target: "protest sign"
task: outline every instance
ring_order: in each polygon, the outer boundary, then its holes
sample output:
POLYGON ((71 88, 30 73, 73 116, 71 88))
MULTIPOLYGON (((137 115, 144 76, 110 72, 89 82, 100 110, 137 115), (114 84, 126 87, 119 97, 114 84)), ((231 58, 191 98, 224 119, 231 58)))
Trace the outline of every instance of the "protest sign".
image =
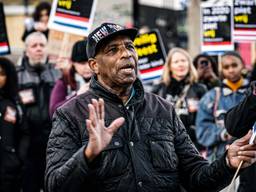
POLYGON ((0 55, 10 54, 10 49, 7 33, 5 21, 5 16, 3 7, 3 3, 0 2, 0 55))
POLYGON ((163 71, 163 66, 165 62, 166 55, 165 51, 160 34, 158 30, 152 30, 152 31, 139 35, 135 38, 134 42, 135 48, 139 58, 138 63, 139 76, 143 83, 146 83, 154 81, 160 79, 163 71))
POLYGON ((202 52, 210 52, 234 50, 234 47, 232 34, 233 26, 233 22, 232 17, 233 19, 232 10, 232 6, 227 5, 219 6, 203 6, 202 4, 201 9, 201 48, 202 52))
POLYGON ((88 36, 90 29, 91 28, 94 15, 96 6, 96 0, 81 0, 77 1, 69 0, 54 0, 52 6, 48 27, 51 29, 78 35, 83 36, 88 36))
POLYGON ((234 5, 234 9, 233 13, 234 21, 234 40, 237 41, 249 41, 256 40, 256 1, 254 0, 249 0, 243 1, 239 0, 235 0, 233 1, 234 5))
POLYGON ((69 34, 59 31, 54 30, 50 30, 49 36, 48 39, 48 51, 50 62, 55 63, 58 58, 60 58, 68 60, 70 59, 71 55, 72 48, 75 42, 83 39, 83 37, 81 36, 69 34))

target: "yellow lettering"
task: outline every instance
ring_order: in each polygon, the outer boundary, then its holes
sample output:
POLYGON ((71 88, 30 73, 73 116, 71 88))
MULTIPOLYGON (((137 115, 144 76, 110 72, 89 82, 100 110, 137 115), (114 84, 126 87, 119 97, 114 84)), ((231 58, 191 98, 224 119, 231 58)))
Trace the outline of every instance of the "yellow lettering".
POLYGON ((136 48, 136 51, 139 57, 150 55, 154 53, 157 53, 158 51, 158 50, 155 44, 150 45, 145 47, 140 48, 136 48))
POLYGON ((203 37, 210 37, 214 38, 216 35, 216 34, 215 30, 207 30, 209 31, 205 31, 203 35, 205 36, 203 37))
POLYGON ((60 7, 64 7, 68 9, 70 9, 72 5, 72 0, 59 0, 58 3, 58 4, 60 7))
POLYGON ((134 43, 135 46, 140 46, 146 44, 152 44, 157 42, 157 38, 156 34, 152 33, 153 34, 144 34, 140 36, 135 38, 134 43))
POLYGON ((235 18, 234 18, 236 22, 247 23, 248 23, 248 15, 237 15, 239 16, 235 16, 235 18))
POLYGON ((153 44, 157 42, 157 37, 155 33, 151 34, 149 36, 151 44, 153 44))

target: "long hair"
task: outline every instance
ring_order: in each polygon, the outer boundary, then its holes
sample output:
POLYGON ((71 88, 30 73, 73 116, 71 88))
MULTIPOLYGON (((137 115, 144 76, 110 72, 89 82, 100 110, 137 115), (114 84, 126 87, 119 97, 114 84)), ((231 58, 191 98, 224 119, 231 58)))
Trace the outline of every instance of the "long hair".
POLYGON ((3 88, 1 89, 3 90, 5 95, 9 98, 13 100, 15 100, 18 94, 18 80, 16 70, 14 65, 9 59, 2 57, 0 57, 0 65, 2 69, 3 69, 5 73, 7 78, 6 77, 6 82, 3 88))
POLYGON ((198 75, 196 70, 192 62, 192 58, 191 57, 187 51, 181 48, 172 48, 168 53, 166 61, 164 67, 162 77, 162 81, 166 86, 170 85, 171 81, 171 72, 172 74, 171 67, 171 63, 174 53, 178 52, 184 55, 188 61, 189 65, 189 70, 188 74, 186 78, 190 84, 194 84, 193 83, 198 81, 198 75))
POLYGON ((33 14, 33 17, 34 21, 40 21, 41 13, 43 10, 47 10, 48 17, 50 14, 51 8, 51 4, 47 2, 42 2, 37 5, 33 14))
POLYGON ((75 78, 75 74, 76 72, 74 67, 72 64, 72 67, 68 69, 64 69, 62 72, 62 78, 65 84, 65 85, 69 85, 71 89, 72 90, 76 90, 77 86, 77 84, 75 78))

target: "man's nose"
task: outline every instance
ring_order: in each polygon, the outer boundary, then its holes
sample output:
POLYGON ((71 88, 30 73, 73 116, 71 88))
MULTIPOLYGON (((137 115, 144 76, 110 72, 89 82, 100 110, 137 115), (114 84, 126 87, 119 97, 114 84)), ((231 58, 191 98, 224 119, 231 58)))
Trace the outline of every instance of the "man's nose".
POLYGON ((130 57, 131 55, 131 51, 125 47, 123 47, 122 50, 122 56, 125 57, 130 57))

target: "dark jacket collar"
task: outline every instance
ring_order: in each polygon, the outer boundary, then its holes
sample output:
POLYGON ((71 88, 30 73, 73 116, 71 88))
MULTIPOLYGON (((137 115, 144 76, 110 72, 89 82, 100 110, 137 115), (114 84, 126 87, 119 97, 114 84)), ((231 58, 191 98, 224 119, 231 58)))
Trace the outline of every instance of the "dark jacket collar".
MULTIPOLYGON (((97 81, 97 77, 95 75, 91 78, 90 87, 99 97, 105 98, 109 100, 111 100, 115 102, 122 103, 122 100, 116 95, 112 93, 104 87, 97 81)), ((135 93, 133 97, 129 102, 128 105, 132 105, 138 103, 139 103, 143 100, 144 96, 144 91, 143 86, 140 80, 137 78, 133 85, 134 91, 135 89, 135 93)))

